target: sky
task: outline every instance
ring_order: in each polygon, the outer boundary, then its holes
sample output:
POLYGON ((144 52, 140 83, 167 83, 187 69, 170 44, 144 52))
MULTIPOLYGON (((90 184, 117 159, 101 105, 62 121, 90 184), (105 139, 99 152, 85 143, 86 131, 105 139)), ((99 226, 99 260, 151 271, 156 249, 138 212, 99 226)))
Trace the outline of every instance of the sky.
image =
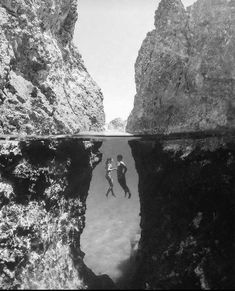
MULTIPOLYGON (((104 106, 106 118, 106 122, 110 122, 114 118, 120 117, 125 120, 130 113, 133 107, 136 90, 134 78, 134 65, 141 45, 147 33, 154 28, 154 15, 159 3, 159 0, 78 0, 78 19, 75 30, 74 37, 74 42, 82 55, 85 65, 92 77, 100 87, 104 96, 104 106)), ((185 6, 192 4, 196 0, 182 0, 185 6)))

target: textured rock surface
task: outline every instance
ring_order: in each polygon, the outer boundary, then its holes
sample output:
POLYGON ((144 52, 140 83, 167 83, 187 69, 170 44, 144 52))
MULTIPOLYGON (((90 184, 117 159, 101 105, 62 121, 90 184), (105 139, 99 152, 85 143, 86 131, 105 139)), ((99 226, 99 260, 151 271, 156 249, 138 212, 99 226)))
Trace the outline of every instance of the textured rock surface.
POLYGON ((111 131, 124 132, 125 132, 125 129, 127 121, 125 120, 120 119, 122 118, 116 118, 114 119, 108 123, 107 129, 111 131))
POLYGON ((139 176, 139 191, 141 207, 141 237, 136 264, 138 268, 133 280, 133 289, 160 290, 205 289, 203 290, 235 289, 235 272, 234 268, 235 240, 234 234, 235 226, 235 201, 234 197, 235 177, 235 138, 210 138, 194 140, 187 139, 168 141, 129 141, 139 176))
POLYGON ((162 0, 155 15, 155 29, 148 34, 142 45, 135 65, 137 93, 135 97, 134 109, 129 117, 127 127, 128 132, 164 133, 228 128, 235 127, 235 0, 199 0, 186 10, 180 0, 162 0))
POLYGON ((93 168, 101 159, 101 155, 98 150, 102 143, 98 142, 94 144, 71 139, 58 141, 54 140, 16 141, 1 141, 0 148, 0 172, 1 176, 0 183, 0 289, 79 289, 87 287, 99 288, 110 283, 107 278, 97 278, 83 263, 83 254, 80 249, 80 236, 83 230, 85 223, 86 198, 88 193, 93 168))
POLYGON ((100 130, 104 124, 103 96, 99 88, 89 75, 78 51, 72 42, 74 27, 77 17, 77 0, 0 0, 0 127, 0 133, 7 134, 11 133, 43 134, 76 133, 82 130, 100 130))

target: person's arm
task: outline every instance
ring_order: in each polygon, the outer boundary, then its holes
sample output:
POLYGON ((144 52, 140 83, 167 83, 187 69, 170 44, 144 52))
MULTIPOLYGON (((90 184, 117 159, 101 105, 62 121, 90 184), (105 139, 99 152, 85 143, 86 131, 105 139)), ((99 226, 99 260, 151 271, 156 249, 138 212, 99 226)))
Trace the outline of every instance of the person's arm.
POLYGON ((109 166, 108 169, 110 171, 116 170, 116 168, 112 168, 112 166, 109 166))

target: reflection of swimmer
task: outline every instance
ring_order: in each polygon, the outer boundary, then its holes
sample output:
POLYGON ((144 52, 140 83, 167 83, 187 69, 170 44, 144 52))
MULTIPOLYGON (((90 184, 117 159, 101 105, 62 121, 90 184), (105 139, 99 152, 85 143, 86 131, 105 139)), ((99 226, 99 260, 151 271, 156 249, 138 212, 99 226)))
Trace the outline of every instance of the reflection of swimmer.
POLYGON ((112 162, 113 162, 112 158, 108 158, 106 161, 105 167, 106 171, 106 175, 105 176, 109 184, 109 188, 106 194, 107 198, 110 192, 111 192, 114 197, 116 197, 113 190, 113 180, 111 174, 112 171, 117 169, 113 168, 112 167, 112 162))
POLYGON ((121 186, 123 189, 125 193, 125 198, 128 192, 128 196, 129 200, 131 198, 131 194, 129 189, 126 183, 126 179, 125 175, 127 171, 127 168, 124 162, 123 161, 123 157, 122 155, 118 155, 117 158, 117 175, 118 181, 121 186))

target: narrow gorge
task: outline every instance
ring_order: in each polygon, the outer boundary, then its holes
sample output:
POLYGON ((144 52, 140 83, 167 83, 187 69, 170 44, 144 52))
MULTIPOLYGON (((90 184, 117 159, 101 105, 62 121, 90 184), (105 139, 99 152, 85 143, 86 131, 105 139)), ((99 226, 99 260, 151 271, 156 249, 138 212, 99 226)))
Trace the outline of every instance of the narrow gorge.
POLYGON ((121 129, 121 134, 113 136, 103 134, 105 119, 102 92, 85 68, 81 55, 73 43, 74 27, 78 17, 77 0, 1 0, 0 5, 0 289, 76 289, 103 290, 130 289, 152 290, 185 289, 235 289, 235 132, 234 127, 235 109, 235 0, 197 0, 193 5, 186 9, 180 0, 161 0, 155 15, 155 29, 148 33, 139 52, 135 67, 136 93, 133 111, 128 118, 126 130, 132 134, 122 132, 126 122, 117 119, 110 123, 110 130, 121 129), (128 198, 117 177, 118 157, 121 153, 127 167, 126 180, 131 194, 128 198), (106 175, 106 160, 113 157, 112 166, 113 190, 116 196, 105 196, 109 186, 106 175))

